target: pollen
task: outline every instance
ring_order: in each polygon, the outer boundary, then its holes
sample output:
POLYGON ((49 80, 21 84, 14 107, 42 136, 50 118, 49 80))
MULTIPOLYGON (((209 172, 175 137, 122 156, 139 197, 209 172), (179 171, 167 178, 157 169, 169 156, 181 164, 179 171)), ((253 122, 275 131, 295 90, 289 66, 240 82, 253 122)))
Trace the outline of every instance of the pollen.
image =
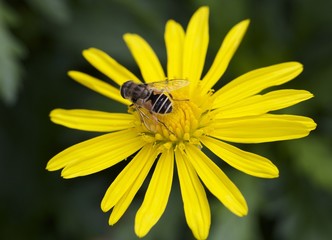
MULTIPOLYGON (((188 98, 181 94, 173 99, 173 112, 166 114, 153 114, 151 113, 143 118, 137 115, 138 119, 137 130, 141 133, 143 141, 153 142, 159 145, 163 148, 180 147, 185 143, 189 143, 200 146, 200 142, 199 138, 204 135, 205 135, 209 128, 209 124, 212 120, 209 107, 211 104, 206 105, 199 104, 199 101, 188 98)), ((205 96, 210 97, 210 94, 205 96)))

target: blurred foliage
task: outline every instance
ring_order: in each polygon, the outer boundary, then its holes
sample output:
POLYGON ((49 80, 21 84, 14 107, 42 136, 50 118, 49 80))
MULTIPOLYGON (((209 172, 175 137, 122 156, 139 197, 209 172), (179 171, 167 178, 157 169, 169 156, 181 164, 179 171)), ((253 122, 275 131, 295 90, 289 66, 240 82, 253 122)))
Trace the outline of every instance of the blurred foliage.
MULTIPOLYGON (((48 113, 56 107, 96 109, 115 112, 127 109, 71 81, 66 74, 67 70, 76 69, 108 80, 91 67, 81 56, 81 50, 91 47, 97 47, 107 52, 139 76, 139 71, 122 39, 122 35, 127 32, 138 33, 150 43, 165 66, 166 58, 163 36, 164 26, 168 19, 173 18, 185 26, 194 11, 201 5, 210 5, 210 40, 206 68, 208 68, 225 34, 233 25, 246 18, 251 19, 250 27, 227 72, 217 87, 221 86, 240 74, 253 69, 285 61, 296 60, 304 63, 305 71, 298 78, 282 87, 306 89, 314 93, 315 98, 283 111, 314 117, 319 127, 306 139, 277 143, 242 146, 246 149, 270 158, 280 168, 280 178, 270 180, 253 178, 222 165, 223 169, 238 186, 248 201, 249 215, 243 218, 234 216, 214 198, 210 198, 212 217, 210 239, 256 240, 261 239, 275 240, 280 239, 332 239, 332 149, 332 94, 332 29, 331 0, 246 0, 229 1, 225 0, 177 0, 164 1, 142 0, 103 0, 99 1, 85 0, 9 0, 0 2, 0 101, 0 202, 0 230, 2 239, 136 239, 133 228, 134 216, 144 196, 145 185, 123 218, 113 228, 107 225, 109 214, 100 211, 100 202, 108 186, 126 164, 121 163, 111 169, 87 177, 68 180, 61 179, 58 172, 48 172, 44 169, 49 158, 65 148, 96 135, 64 128, 49 122, 48 113)), ((192 239, 192 235, 186 224, 180 199, 178 181, 175 176, 173 189, 165 214, 145 239, 192 239)))
POLYGON ((22 45, 19 42, 10 32, 8 29, 11 26, 16 24, 17 20, 15 13, 10 10, 4 3, 0 2, 0 67, 0 96, 5 103, 10 104, 14 104, 20 81, 22 68, 20 62, 22 56, 24 52, 22 45))

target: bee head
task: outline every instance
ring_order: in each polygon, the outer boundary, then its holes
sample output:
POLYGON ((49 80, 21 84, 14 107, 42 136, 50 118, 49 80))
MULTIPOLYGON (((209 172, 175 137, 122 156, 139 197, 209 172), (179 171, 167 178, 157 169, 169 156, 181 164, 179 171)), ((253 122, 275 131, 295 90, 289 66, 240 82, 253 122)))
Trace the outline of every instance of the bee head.
POLYGON ((121 96, 126 99, 130 99, 131 97, 129 93, 128 95, 128 91, 130 90, 130 87, 133 83, 133 81, 131 80, 124 82, 120 89, 121 96))

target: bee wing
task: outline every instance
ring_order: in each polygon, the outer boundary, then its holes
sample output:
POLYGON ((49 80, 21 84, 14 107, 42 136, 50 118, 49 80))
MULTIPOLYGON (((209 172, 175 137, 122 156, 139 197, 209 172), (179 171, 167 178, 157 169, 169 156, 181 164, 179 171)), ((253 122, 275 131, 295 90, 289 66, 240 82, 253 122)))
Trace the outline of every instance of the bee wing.
POLYGON ((158 122, 158 119, 151 114, 147 109, 136 104, 134 104, 134 106, 140 117, 141 122, 142 122, 147 129, 153 132, 156 132, 156 130, 155 128, 158 122))
POLYGON ((167 91, 165 92, 170 92, 186 86, 189 84, 189 81, 185 79, 168 79, 168 80, 156 82, 148 83, 148 85, 151 89, 162 92, 167 91))

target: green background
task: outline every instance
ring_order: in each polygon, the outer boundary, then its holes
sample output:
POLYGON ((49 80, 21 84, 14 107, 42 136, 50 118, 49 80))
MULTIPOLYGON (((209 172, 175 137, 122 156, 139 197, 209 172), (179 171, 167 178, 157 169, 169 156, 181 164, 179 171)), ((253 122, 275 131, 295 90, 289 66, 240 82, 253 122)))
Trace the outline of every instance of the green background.
MULTIPOLYGON (((238 186, 248 201, 249 215, 241 219, 233 215, 213 197, 209 195, 212 213, 212 222, 209 239, 254 240, 300 239, 305 240, 332 239, 332 92, 332 0, 251 0, 219 1, 177 0, 165 1, 143 0, 67 0, 12 0, 0 1, 0 227, 0 239, 95 239, 136 239, 133 226, 135 213, 140 205, 146 188, 145 184, 122 219, 113 227, 108 226, 109 213, 102 213, 100 203, 106 189, 125 165, 121 163, 110 169, 85 177, 65 180, 60 177, 60 171, 48 173, 45 169, 47 161, 54 155, 67 147, 97 135, 65 128, 51 123, 47 114, 54 108, 82 108, 118 112, 126 111, 125 107, 95 93, 72 81, 67 75, 68 70, 77 70, 101 77, 81 56, 81 50, 91 47, 101 48, 139 76, 138 68, 121 38, 125 32, 138 33, 150 43, 165 66, 166 61, 163 34, 166 21, 172 18, 186 26, 193 12, 201 5, 210 6, 210 42, 206 66, 209 66, 226 32, 235 24, 244 19, 251 19, 250 27, 228 70, 217 87, 250 70, 286 61, 296 60, 304 64, 304 72, 292 82, 285 84, 282 88, 307 89, 315 95, 313 99, 282 111, 311 117, 318 123, 318 127, 308 138, 291 141, 241 146, 243 148, 268 157, 277 165, 280 171, 280 177, 272 180, 254 178, 237 171, 215 160, 238 186)), ((192 235, 185 222, 177 178, 175 176, 173 189, 165 214, 145 239, 193 239, 192 235)))

